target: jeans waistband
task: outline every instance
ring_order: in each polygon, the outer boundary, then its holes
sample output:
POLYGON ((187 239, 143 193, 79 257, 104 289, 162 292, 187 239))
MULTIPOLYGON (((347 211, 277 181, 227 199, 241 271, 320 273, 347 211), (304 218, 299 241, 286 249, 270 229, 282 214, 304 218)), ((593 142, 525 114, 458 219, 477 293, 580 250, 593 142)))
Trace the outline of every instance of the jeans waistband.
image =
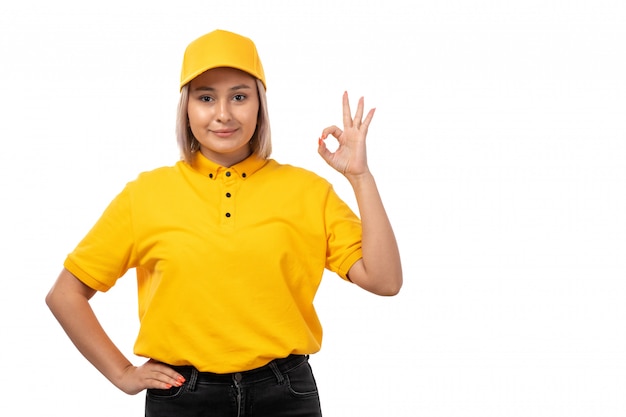
POLYGON ((283 374, 288 372, 308 360, 309 355, 300 355, 292 354, 285 358, 276 359, 261 367, 246 371, 222 374, 207 372, 201 372, 192 366, 170 366, 175 370, 185 377, 185 378, 193 387, 197 383, 252 383, 271 378, 276 378, 281 383, 283 379, 283 374))

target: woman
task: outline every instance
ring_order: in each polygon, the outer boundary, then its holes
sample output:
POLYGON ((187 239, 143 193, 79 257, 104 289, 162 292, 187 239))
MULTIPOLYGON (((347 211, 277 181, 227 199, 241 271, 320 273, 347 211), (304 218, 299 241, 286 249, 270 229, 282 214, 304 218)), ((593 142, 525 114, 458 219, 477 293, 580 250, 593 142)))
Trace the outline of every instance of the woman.
POLYGON ((352 118, 347 93, 343 96, 343 130, 333 125, 322 130, 318 150, 323 159, 347 178, 354 190, 360 213, 360 220, 339 197, 326 180, 306 170, 270 160, 271 144, 263 68, 253 41, 229 31, 215 30, 190 43, 185 52, 181 77, 181 96, 177 121, 177 136, 182 159, 173 166, 142 173, 113 200, 93 228, 65 260, 63 269, 45 301, 79 351, 118 388, 131 395, 147 389, 146 416, 247 415, 270 416, 321 416, 316 386, 307 356, 320 350, 322 331, 312 303, 325 268, 377 295, 396 295, 402 284, 400 257, 393 231, 367 164, 365 138, 375 110, 365 113, 362 98, 352 118), (137 272, 140 327, 133 352, 149 360, 140 366, 133 365, 108 338, 88 302, 97 291, 106 291, 132 267, 137 272), (334 153, 324 143, 332 135, 340 144, 334 153))

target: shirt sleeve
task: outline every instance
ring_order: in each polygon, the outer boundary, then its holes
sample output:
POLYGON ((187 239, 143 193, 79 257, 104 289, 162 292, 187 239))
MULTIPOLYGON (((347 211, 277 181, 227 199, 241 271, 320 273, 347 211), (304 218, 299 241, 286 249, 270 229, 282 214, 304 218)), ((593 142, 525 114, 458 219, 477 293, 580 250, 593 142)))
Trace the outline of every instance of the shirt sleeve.
POLYGON ((123 191, 112 201, 92 228, 73 251, 68 255, 64 263, 64 267, 89 287, 99 291, 107 291, 114 285, 118 278, 122 276, 133 266, 136 259, 133 232, 129 184, 123 191))
POLYGON ((348 280, 347 275, 349 270, 355 262, 362 258, 362 229, 360 220, 347 204, 339 197, 331 186, 327 196, 325 218, 327 241, 327 253, 326 268, 336 273, 344 279, 348 280))

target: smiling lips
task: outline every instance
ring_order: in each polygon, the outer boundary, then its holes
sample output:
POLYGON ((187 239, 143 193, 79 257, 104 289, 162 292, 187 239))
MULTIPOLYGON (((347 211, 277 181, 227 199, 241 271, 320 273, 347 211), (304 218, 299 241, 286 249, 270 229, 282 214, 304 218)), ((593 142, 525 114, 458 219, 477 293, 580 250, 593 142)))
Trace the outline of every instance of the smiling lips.
POLYGON ((221 138, 227 138, 233 135, 237 130, 238 129, 218 129, 216 130, 211 130, 212 133, 217 136, 221 138))

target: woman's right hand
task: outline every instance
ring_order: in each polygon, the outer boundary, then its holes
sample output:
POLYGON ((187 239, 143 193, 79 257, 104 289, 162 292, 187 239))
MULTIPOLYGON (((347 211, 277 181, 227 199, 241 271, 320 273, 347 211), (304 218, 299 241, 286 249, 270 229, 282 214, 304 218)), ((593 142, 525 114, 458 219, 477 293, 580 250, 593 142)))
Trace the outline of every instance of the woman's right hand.
POLYGON ((137 394, 145 389, 168 389, 174 386, 179 387, 185 382, 185 378, 170 367, 157 361, 151 359, 140 366, 128 366, 123 372, 119 381, 114 381, 115 385, 124 392, 131 395, 137 394))

